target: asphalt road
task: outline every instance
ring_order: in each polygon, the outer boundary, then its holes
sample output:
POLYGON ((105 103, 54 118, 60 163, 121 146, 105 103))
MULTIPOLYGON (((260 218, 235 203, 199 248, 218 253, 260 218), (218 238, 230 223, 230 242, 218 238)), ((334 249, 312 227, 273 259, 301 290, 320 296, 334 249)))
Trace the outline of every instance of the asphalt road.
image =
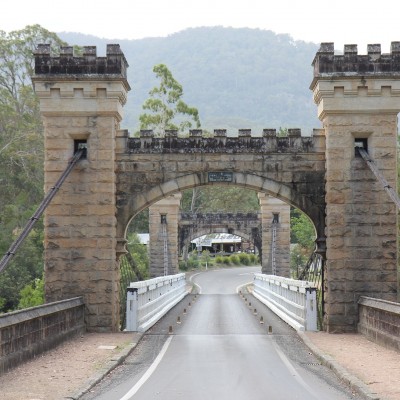
POLYGON ((250 295, 241 296, 236 293, 242 284, 252 281, 253 272, 259 272, 259 268, 249 267, 209 271, 194 275, 192 280, 200 294, 186 299, 150 330, 136 349, 123 365, 83 399, 115 400, 149 400, 153 399, 168 400, 188 399, 249 400, 274 400, 311 399, 337 400, 357 398, 328 370, 319 363, 299 339, 295 332, 250 295), (172 335, 167 333, 171 323, 174 330, 172 335), (265 323, 259 323, 262 315, 265 323))

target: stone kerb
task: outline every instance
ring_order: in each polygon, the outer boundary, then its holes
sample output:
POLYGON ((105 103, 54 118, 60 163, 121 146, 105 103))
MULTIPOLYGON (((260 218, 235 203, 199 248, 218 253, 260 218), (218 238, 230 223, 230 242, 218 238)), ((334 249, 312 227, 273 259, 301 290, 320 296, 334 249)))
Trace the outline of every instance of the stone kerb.
POLYGON ((355 156, 355 142, 361 142, 375 162, 377 167, 393 187, 397 187, 397 116, 400 110, 400 42, 392 42, 391 54, 381 54, 379 45, 368 45, 368 55, 358 55, 357 46, 346 44, 344 55, 334 55, 334 43, 323 43, 314 60, 314 77, 311 87, 318 110, 318 115, 324 126, 326 145, 326 219, 327 255, 325 309, 325 326, 328 332, 353 332, 357 329, 358 315, 358 298, 363 295, 392 301, 396 299, 397 285, 397 214, 396 207, 362 159, 355 156))

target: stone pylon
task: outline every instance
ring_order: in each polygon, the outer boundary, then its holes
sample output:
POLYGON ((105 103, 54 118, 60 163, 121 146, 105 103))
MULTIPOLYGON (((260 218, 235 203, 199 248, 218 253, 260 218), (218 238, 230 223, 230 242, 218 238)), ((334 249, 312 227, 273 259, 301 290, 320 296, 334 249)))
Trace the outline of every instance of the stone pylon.
POLYGON ((400 42, 392 42, 391 54, 381 54, 380 45, 368 45, 368 55, 358 55, 357 45, 344 45, 344 55, 334 55, 334 43, 322 43, 313 63, 314 79, 311 86, 318 109, 318 115, 323 124, 326 137, 326 229, 325 314, 325 327, 328 332, 349 332, 357 330, 358 314, 358 301, 361 295, 396 301, 397 281, 397 208, 362 158, 358 156, 355 147, 360 146, 366 149, 380 171, 393 188, 397 188, 397 156, 398 114, 400 110, 400 42))
POLYGON ((149 227, 150 239, 149 243, 150 249, 150 276, 153 277, 175 274, 179 272, 178 257, 178 228, 180 205, 182 194, 177 193, 161 200, 149 207, 149 227))
POLYGON ((290 277, 290 206, 286 203, 265 193, 258 193, 262 223, 262 272, 266 274, 274 274, 285 277, 290 277), (272 247, 274 232, 275 230, 275 248, 273 254, 272 247))
POLYGON ((40 45, 35 55, 35 90, 40 100, 40 110, 44 126, 45 146, 45 192, 51 188, 67 165, 69 160, 80 143, 87 144, 87 155, 85 160, 81 160, 66 180, 53 200, 47 208, 44 217, 45 235, 44 239, 45 291, 47 302, 83 296, 86 307, 86 324, 89 331, 119 331, 119 271, 117 246, 119 242, 116 233, 116 184, 115 163, 116 139, 129 86, 126 77, 127 62, 118 45, 107 45, 107 57, 96 57, 96 47, 84 47, 83 56, 74 57, 72 47, 62 47, 60 57, 51 57, 49 45, 40 45))

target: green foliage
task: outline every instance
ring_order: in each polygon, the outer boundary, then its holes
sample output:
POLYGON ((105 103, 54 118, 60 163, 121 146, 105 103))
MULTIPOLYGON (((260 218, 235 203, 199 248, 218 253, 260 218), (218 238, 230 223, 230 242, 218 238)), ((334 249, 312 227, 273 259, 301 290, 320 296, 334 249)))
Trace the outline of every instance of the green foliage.
POLYGON ((223 257, 221 256, 216 256, 215 258, 215 262, 218 264, 222 264, 223 262, 223 257))
POLYGON ((44 303, 44 282, 43 278, 41 279, 37 279, 31 284, 26 285, 20 292, 20 298, 18 308, 21 309, 38 306, 44 303))
POLYGON ((158 64, 153 67, 153 71, 159 81, 159 86, 154 87, 149 93, 150 96, 142 105, 143 110, 148 111, 139 116, 140 124, 140 129, 152 129, 156 136, 163 136, 166 130, 173 129, 182 132, 192 127, 192 123, 197 128, 201 127, 197 108, 188 106, 181 98, 183 95, 183 90, 182 86, 173 76, 170 70, 163 64, 158 64))
MULTIPOLYGON (((32 25, 21 30, 8 33, 0 30, 0 182, 1 186, 0 197, 0 255, 4 254, 26 225, 43 197, 43 130, 39 114, 39 103, 33 89, 32 80, 34 65, 33 52, 39 43, 48 43, 53 46, 66 45, 56 35, 37 25, 32 25)), ((22 304, 29 304, 26 297, 20 300, 21 294, 28 296, 30 288, 25 288, 42 277, 43 271, 43 226, 39 220, 5 270, 0 275, 0 312, 14 310, 22 304)), ((31 286, 36 297, 36 287, 31 286)))
POLYGON ((187 262, 183 261, 179 261, 178 266, 179 264, 179 270, 184 272, 188 270, 188 267, 187 262))
POLYGON ((205 213, 222 211, 234 213, 237 212, 254 212, 259 210, 259 204, 257 194, 255 191, 240 187, 219 185, 213 185, 196 188, 196 194, 193 202, 193 196, 192 189, 183 192, 181 207, 183 211, 201 212, 205 213))
POLYGON ((240 264, 240 260, 238 256, 236 255, 231 255, 230 258, 230 262, 235 265, 239 265, 240 264))
POLYGON ((241 253, 237 256, 239 256, 240 264, 243 265, 250 265, 250 261, 249 256, 245 253, 241 253))
POLYGON ((314 247, 314 243, 316 235, 314 227, 312 223, 308 217, 298 209, 292 208, 291 213, 291 243, 299 244, 302 248, 310 250, 310 254, 314 247))
POLYGON ((212 259, 209 250, 203 250, 201 256, 201 264, 204 265, 209 265, 212 259))
POLYGON ((316 236, 314 226, 308 217, 298 209, 292 208, 291 211, 291 244, 292 242, 290 257, 290 263, 291 273, 296 279, 314 250, 315 244, 315 238, 316 236))
POLYGON ((259 261, 257 255, 253 254, 249 254, 249 258, 250 262, 251 265, 255 265, 258 264, 259 261))
POLYGON ((226 265, 230 265, 231 263, 230 257, 228 256, 223 256, 222 259, 222 263, 226 265))
POLYGON ((309 251, 298 244, 296 244, 291 248, 290 257, 290 263, 291 277, 295 279, 297 279, 307 262, 311 254, 307 252, 309 251))
POLYGON ((192 269, 197 268, 199 267, 200 263, 197 252, 195 249, 194 251, 190 252, 189 255, 187 262, 187 265, 188 269, 192 269))
POLYGON ((149 207, 136 215, 131 221, 128 227, 128 237, 130 233, 145 233, 149 232, 149 207))
POLYGON ((127 249, 131 255, 135 262, 137 268, 138 268, 143 279, 147 279, 149 276, 149 258, 147 246, 141 243, 137 234, 135 233, 130 233, 128 237, 128 242, 127 249))

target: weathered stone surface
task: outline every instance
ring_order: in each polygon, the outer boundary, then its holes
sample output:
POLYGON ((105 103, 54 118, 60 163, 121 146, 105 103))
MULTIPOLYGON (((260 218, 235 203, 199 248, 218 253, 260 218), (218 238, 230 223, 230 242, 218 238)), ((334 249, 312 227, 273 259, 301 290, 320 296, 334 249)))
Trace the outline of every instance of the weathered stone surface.
POLYGON ((398 55, 359 56, 355 54, 351 62, 344 56, 334 56, 331 46, 322 46, 314 61, 314 79, 311 86, 318 109, 319 117, 324 124, 326 139, 326 212, 327 260, 325 277, 327 282, 325 323, 328 332, 335 332, 356 330, 357 314, 357 303, 359 296, 375 296, 396 300, 396 292, 390 282, 396 281, 397 267, 397 213, 392 202, 363 160, 355 156, 354 141, 361 138, 367 142, 368 152, 388 180, 396 188, 396 165, 397 115, 400 110, 398 95, 400 87, 400 76, 398 66, 398 55), (341 304, 346 304, 344 312, 338 313, 341 304), (393 259, 393 264, 388 263, 388 259, 393 259), (343 237, 338 236, 343 231, 343 237))

